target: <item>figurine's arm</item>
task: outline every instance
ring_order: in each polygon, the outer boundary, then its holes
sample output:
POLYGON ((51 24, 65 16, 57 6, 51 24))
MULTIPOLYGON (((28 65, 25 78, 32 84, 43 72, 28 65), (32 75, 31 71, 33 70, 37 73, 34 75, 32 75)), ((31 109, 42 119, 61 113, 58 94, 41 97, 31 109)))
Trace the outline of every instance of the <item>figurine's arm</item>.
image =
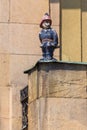
POLYGON ((57 32, 53 29, 52 28, 53 34, 53 42, 56 47, 58 44, 58 37, 57 32))
POLYGON ((41 31, 39 34, 39 39, 42 44, 41 35, 41 31))

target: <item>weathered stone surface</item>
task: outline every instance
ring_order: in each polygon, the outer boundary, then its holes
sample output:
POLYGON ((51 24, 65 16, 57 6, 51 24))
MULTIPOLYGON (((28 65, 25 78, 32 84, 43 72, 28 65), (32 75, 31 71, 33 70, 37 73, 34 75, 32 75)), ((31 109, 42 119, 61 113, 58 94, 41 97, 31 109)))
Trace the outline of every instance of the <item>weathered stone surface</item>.
POLYGON ((36 98, 39 97, 58 97, 79 98, 87 98, 87 76, 86 74, 87 70, 86 65, 77 64, 69 63, 65 63, 57 62, 55 63, 49 62, 47 63, 40 63, 36 65, 36 71, 34 67, 34 69, 32 69, 32 73, 29 76, 29 95, 32 101, 36 99, 31 95, 35 95, 36 92, 37 94, 36 98), (35 74, 37 70, 38 75, 36 74, 35 74), (38 81, 36 83, 35 79, 36 80, 38 81), (34 77, 36 76, 36 78, 34 77), (38 78, 37 77, 38 76, 38 78))
POLYGON ((49 11, 49 0, 38 0, 38 2, 35 1, 37 0, 25 0, 27 1, 19 0, 14 0, 16 1, 11 0, 11 11, 10 9, 11 15, 11 22, 15 22, 28 23, 32 23, 36 24, 41 22, 40 21, 44 13, 49 11))
POLYGON ((10 87, 7 87, 3 86, 5 87, 0 87, 0 118, 9 118, 9 115, 10 111, 9 109, 10 101, 9 97, 10 93, 10 87))
POLYGON ((0 130, 10 130, 9 119, 10 118, 0 118, 0 130))
POLYGON ((38 35, 39 37, 39 33, 40 29, 38 25, 34 25, 22 24, 11 24, 10 27, 10 33, 9 31, 10 39, 10 51, 11 53, 22 54, 28 54, 32 55, 31 54, 35 55, 39 55, 41 54, 40 43, 38 35))
POLYGON ((86 130, 87 128, 87 109, 87 99, 80 99, 58 98, 39 98, 39 99, 35 101, 30 104, 29 105, 29 130, 31 129, 34 130, 52 130, 72 130, 70 129, 76 130, 80 129, 82 130, 86 130))
POLYGON ((39 115, 40 113, 40 107, 39 102, 40 101, 36 100, 35 101, 29 104, 28 111, 28 129, 31 130, 38 130, 39 129, 38 125, 40 125, 40 123, 41 119, 39 115), (39 121, 39 119, 40 119, 40 120, 39 121))
POLYGON ((21 130, 22 128, 22 119, 20 118, 13 118, 11 124, 12 122, 11 126, 12 124, 12 130, 18 130, 16 129, 21 130))
MULTIPOLYGON (((0 23, 0 53, 9 53, 9 25, 7 24, 0 23)), ((1 5, 0 4, 0 6, 1 6, 1 5)), ((1 8, 0 7, 0 9, 1 9, 1 8)))
POLYGON ((0 0, 0 22, 8 22, 9 18, 9 0, 0 0))
POLYGON ((8 54, 0 54, 0 87, 5 86, 9 86, 9 74, 10 76, 9 71, 10 73, 9 69, 10 55, 8 54))
POLYGON ((48 94, 49 96, 64 97, 76 97, 87 98, 87 90, 86 92, 87 87, 87 83, 86 70, 87 72, 86 68, 82 67, 82 68, 78 66, 79 70, 74 69, 76 68, 72 66, 71 70, 57 70, 57 73, 55 69, 55 71, 51 71, 50 70, 48 79, 49 81, 49 94, 48 94), (83 70, 80 71, 80 69, 81 69, 83 70), (85 68, 85 72, 84 70, 85 68))
POLYGON ((31 74, 29 78, 30 79, 28 84, 29 86, 29 96, 30 94, 29 98, 29 102, 31 102, 31 101, 36 99, 39 91, 38 90, 38 80, 37 71, 35 67, 35 71, 32 73, 31 74))
POLYGON ((21 118, 22 116, 22 105, 20 101, 21 101, 20 98, 20 91, 22 88, 20 86, 12 85, 11 91, 12 97, 11 96, 12 100, 12 107, 11 105, 12 109, 12 117, 15 118, 21 118))
POLYGON ((72 130, 70 129, 76 130, 80 129, 82 130, 86 130, 87 128, 87 109, 87 93, 86 89, 87 85, 87 74, 86 76, 87 70, 87 65, 80 64, 78 63, 74 63, 54 62, 40 62, 42 63, 37 63, 34 67, 27 71, 29 78, 29 101, 28 117, 29 125, 29 130, 31 129, 34 130, 72 130))
POLYGON ((27 84, 27 79, 28 77, 25 73, 24 75, 24 70, 31 68, 34 64, 35 66, 35 64, 37 61, 38 60, 42 57, 41 56, 27 55, 18 55, 14 54, 16 55, 11 55, 10 68, 10 80, 11 86, 12 84, 16 86, 25 87, 27 84))

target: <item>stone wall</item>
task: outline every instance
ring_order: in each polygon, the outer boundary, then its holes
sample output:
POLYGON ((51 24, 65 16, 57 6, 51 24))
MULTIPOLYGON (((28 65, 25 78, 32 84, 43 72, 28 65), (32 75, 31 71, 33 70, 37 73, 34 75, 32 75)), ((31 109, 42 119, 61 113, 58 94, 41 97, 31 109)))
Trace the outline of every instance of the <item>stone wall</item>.
MULTIPOLYGON (((55 15, 56 9, 58 12, 59 8, 57 8, 53 11, 54 6, 55 7, 59 7, 59 2, 55 3, 50 2, 52 3, 51 4, 50 6, 49 0, 37 0, 39 1, 33 0, 0 0, 0 130, 21 130, 22 125, 21 116, 22 118, 22 113, 20 99, 20 90, 24 88, 27 84, 27 75, 24 75, 23 72, 25 69, 29 68, 34 64, 41 58, 41 53, 40 44, 38 36, 39 30, 40 32, 39 24, 41 20, 44 13, 47 12, 51 11, 52 19, 56 16, 58 17, 59 15, 57 12, 55 15)), ((53 25, 57 32, 59 31, 59 20, 57 19, 58 20, 53 20, 53 25)), ((56 56, 58 59, 59 55, 59 53, 57 50, 56 52, 56 56)))
POLYGON ((52 129, 59 130, 72 130, 70 129, 76 130, 80 129, 82 130, 86 130, 87 128, 87 109, 87 82, 87 65, 85 65, 77 63, 54 62, 55 63, 49 62, 45 63, 38 63, 31 69, 25 72, 26 73, 28 73, 29 78, 28 82, 29 90, 29 102, 28 115, 28 119, 29 123, 28 124, 29 130, 54 130, 52 129))

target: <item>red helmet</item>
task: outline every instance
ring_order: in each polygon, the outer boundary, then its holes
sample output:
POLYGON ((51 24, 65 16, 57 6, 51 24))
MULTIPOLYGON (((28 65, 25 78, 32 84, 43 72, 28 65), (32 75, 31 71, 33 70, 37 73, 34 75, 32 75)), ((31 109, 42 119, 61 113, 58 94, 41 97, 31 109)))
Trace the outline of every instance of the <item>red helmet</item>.
POLYGON ((42 25, 44 21, 49 20, 51 25, 52 23, 52 21, 48 13, 45 13, 43 17, 42 16, 42 20, 40 24, 40 27, 43 28, 42 25))

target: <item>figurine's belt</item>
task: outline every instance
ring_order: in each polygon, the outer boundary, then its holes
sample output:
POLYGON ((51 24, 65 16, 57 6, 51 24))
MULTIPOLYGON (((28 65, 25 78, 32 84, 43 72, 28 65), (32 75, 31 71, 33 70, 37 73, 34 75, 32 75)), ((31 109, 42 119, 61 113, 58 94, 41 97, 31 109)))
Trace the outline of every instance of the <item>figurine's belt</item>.
POLYGON ((42 42, 52 42, 54 40, 50 39, 43 39, 42 42))

